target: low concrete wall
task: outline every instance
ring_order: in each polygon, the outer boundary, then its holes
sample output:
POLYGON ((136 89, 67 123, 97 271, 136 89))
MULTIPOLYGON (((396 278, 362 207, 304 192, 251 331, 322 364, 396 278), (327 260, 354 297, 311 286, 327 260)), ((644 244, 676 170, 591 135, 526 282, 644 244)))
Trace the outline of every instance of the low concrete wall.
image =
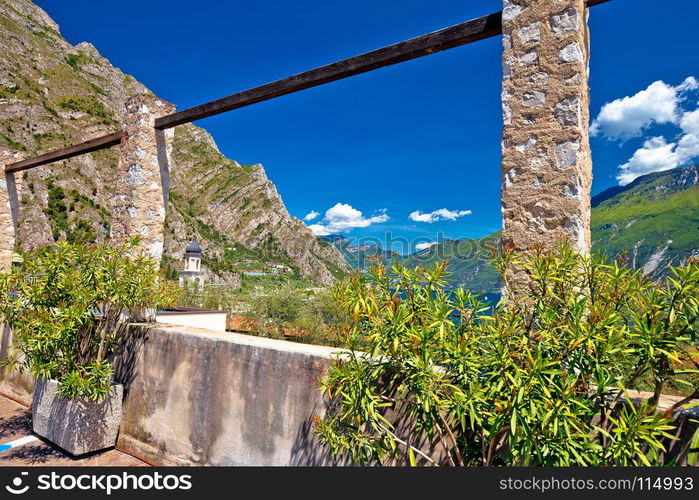
POLYGON ((333 463, 313 438, 311 418, 324 413, 325 404, 317 388, 316 380, 330 364, 336 349, 180 326, 144 326, 141 331, 136 331, 128 349, 120 354, 117 363, 117 377, 127 388, 118 447, 152 462, 165 465, 321 465, 333 463))
POLYGON ((178 325, 190 327, 202 328, 222 332, 226 332, 227 320, 227 313, 216 311, 205 311, 160 311, 156 313, 156 321, 160 323, 165 323, 173 325, 178 325))

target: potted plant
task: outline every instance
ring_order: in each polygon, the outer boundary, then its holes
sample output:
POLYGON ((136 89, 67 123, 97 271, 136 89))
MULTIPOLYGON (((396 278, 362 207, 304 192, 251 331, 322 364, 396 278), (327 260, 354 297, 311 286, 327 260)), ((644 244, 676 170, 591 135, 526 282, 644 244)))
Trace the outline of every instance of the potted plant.
POLYGON ((74 455, 79 455, 114 446, 120 424, 123 389, 113 378, 112 356, 127 331, 127 323, 146 319, 147 312, 158 306, 170 304, 174 298, 176 287, 167 282, 152 258, 136 251, 136 241, 121 245, 105 243, 88 246, 61 242, 25 254, 23 264, 0 274, 0 312, 13 331, 13 348, 9 357, 1 362, 10 368, 30 372, 36 380, 32 406, 33 431, 74 455))

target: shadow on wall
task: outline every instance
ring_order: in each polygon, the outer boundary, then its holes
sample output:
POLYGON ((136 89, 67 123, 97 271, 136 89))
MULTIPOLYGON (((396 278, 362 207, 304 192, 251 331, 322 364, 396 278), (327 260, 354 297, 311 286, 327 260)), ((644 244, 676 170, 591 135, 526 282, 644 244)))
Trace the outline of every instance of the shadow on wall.
MULTIPOLYGON (((314 433, 313 428, 313 417, 311 416, 300 425, 290 454, 289 465, 294 466, 329 466, 352 465, 347 459, 343 460, 334 458, 329 452, 327 448, 321 445, 314 433)), ((320 411, 324 411, 324 407, 319 409, 317 406, 313 408, 313 415, 320 411)))
POLYGON ((315 383, 332 361, 335 349, 179 326, 157 325, 137 325, 115 360, 117 377, 125 386, 124 414, 119 437, 119 447, 159 465, 333 465, 337 464, 317 441, 313 433, 312 418, 325 412, 326 404, 315 383))
POLYGON ((137 357, 148 337, 147 336, 148 327, 145 325, 120 325, 121 332, 118 336, 122 339, 109 360, 113 363, 114 376, 114 380, 124 385, 124 398, 128 397, 128 391, 136 375, 137 357))

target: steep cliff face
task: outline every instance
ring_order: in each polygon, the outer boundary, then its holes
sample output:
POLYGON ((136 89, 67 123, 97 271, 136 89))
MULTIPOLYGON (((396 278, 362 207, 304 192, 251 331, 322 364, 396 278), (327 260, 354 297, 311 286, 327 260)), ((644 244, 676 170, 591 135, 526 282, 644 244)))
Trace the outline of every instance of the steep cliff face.
MULTIPOLYGON (((59 28, 45 12, 27 0, 0 0, 0 126, 0 145, 32 156, 122 129, 125 113, 125 102, 131 95, 150 91, 132 77, 115 68, 88 42, 73 46, 60 36, 59 28)), ((227 248, 242 247, 264 258, 286 261, 301 273, 323 283, 330 283, 349 268, 335 247, 322 247, 304 224, 289 215, 273 184, 269 181, 261 165, 243 166, 221 155, 209 134, 201 128, 186 124, 176 128, 170 184, 171 195, 166 223, 165 260, 176 268, 188 240, 198 238, 212 270, 225 277, 234 269, 226 260, 227 248)), ((19 180, 20 214, 19 244, 27 249, 62 238, 88 241, 107 237, 110 233, 118 166, 116 151, 105 150, 24 172, 19 180)))

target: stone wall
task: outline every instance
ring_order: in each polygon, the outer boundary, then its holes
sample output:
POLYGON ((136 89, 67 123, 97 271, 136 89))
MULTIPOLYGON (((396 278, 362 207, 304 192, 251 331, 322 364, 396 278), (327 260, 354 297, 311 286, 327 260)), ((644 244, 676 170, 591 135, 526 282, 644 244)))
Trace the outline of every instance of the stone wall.
POLYGON ((174 129, 163 131, 154 129, 154 121, 158 117, 173 113, 176 107, 149 94, 141 94, 129 99, 126 104, 127 112, 124 130, 128 134, 119 147, 119 177, 117 181, 117 194, 113 205, 114 222, 112 229, 112 238, 120 240, 136 236, 140 238, 141 248, 149 253, 159 262, 163 254, 165 214, 169 183, 169 167, 174 129))
POLYGON ((589 117, 588 73, 589 45, 586 2, 582 0, 503 0, 503 69, 502 102, 504 125, 502 139, 502 188, 503 242, 521 250, 529 250, 540 245, 549 248, 563 240, 569 241, 577 251, 588 252, 590 247, 590 193, 592 170, 588 131, 589 117))

